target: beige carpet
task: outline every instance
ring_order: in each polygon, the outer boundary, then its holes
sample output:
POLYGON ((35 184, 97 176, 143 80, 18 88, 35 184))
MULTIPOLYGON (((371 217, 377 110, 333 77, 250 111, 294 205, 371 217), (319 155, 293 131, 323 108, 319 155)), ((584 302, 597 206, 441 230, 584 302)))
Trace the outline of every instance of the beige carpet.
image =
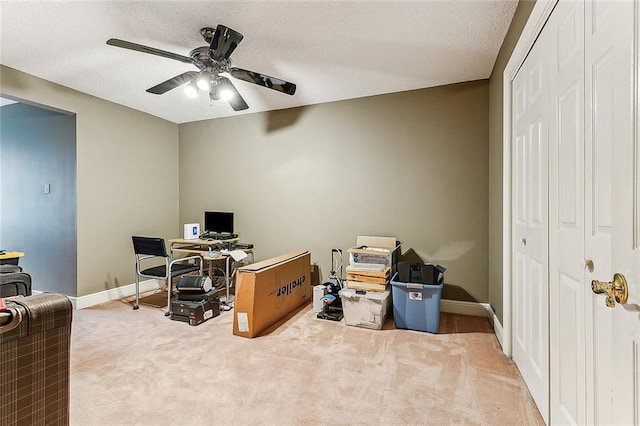
POLYGON ((196 327, 164 317, 162 309, 143 305, 135 312, 127 302, 111 302, 75 312, 72 326, 71 379, 71 425, 254 425, 258 424, 299 425, 351 424, 372 425, 419 424, 472 424, 485 425, 544 424, 513 363, 504 356, 486 318, 441 314, 441 335, 395 329, 392 318, 388 319, 383 330, 370 330, 317 319, 308 305, 270 333, 252 340, 232 335, 232 310, 196 327))
MULTIPOLYGON (((145 305, 158 308, 164 308, 166 311, 167 301, 167 291, 158 290, 158 291, 151 293, 147 295, 141 295, 139 299, 139 305, 145 305)), ((132 308, 135 303, 135 297, 125 299, 132 308)))

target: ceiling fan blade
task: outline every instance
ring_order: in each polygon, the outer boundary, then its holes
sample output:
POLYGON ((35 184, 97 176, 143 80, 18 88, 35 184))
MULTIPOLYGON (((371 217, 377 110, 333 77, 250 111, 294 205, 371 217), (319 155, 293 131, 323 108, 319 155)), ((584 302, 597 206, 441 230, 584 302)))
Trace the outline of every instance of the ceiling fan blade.
POLYGON ((289 95, 294 95, 296 90, 296 85, 292 83, 283 80, 240 68, 232 67, 230 73, 233 77, 271 89, 282 92, 289 95))
POLYGON ((174 77, 157 85, 146 90, 148 93, 157 94, 163 94, 170 90, 180 86, 188 83, 198 77, 199 73, 195 71, 189 71, 174 77))
POLYGON ((213 59, 218 60, 228 59, 243 38, 242 34, 234 30, 223 25, 219 24, 217 27, 210 45, 210 55, 213 59))
POLYGON ((245 101, 232 83, 228 78, 224 77, 219 77, 218 91, 217 95, 219 99, 221 94, 223 90, 229 90, 233 95, 227 100, 233 109, 237 111, 245 110, 249 108, 245 101))
POLYGON ((113 38, 106 41, 107 44, 110 45, 123 48, 141 52, 158 56, 176 60, 186 63, 194 64, 194 60, 190 57, 181 55, 166 51, 142 45, 135 43, 113 38))

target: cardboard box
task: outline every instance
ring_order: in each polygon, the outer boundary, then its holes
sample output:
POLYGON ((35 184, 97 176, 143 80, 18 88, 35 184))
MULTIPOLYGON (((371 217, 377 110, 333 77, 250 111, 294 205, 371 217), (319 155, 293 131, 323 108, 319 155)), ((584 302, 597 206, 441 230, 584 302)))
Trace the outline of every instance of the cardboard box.
POLYGON ((356 242, 356 246, 347 250, 349 254, 349 264, 359 263, 374 264, 381 264, 390 268, 392 273, 395 272, 395 267, 397 260, 397 256, 401 243, 396 241, 397 240, 393 237, 358 236, 356 242))
POLYGON ((237 271, 234 310, 233 335, 252 338, 258 335, 296 309, 311 301, 311 257, 309 251, 296 251, 239 268, 237 271))

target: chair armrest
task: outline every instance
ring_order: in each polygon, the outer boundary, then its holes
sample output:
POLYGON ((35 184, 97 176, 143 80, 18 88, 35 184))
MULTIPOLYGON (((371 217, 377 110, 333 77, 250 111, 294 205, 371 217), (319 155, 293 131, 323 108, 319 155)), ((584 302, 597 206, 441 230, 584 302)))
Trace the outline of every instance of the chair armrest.
POLYGON ((172 264, 179 263, 191 260, 196 260, 200 262, 203 262, 203 257, 199 255, 194 255, 192 256, 184 257, 177 259, 172 260, 170 263, 172 264))
POLYGON ((137 257, 139 261, 143 261, 142 260, 155 258, 158 259, 162 258, 161 256, 149 255, 138 255, 137 257))
POLYGON ((203 264, 204 260, 202 256, 198 255, 192 255, 194 256, 190 256, 177 259, 171 261, 169 265, 170 270, 172 266, 177 263, 183 263, 192 260, 196 260, 199 264, 200 269, 201 273, 203 269, 203 264))

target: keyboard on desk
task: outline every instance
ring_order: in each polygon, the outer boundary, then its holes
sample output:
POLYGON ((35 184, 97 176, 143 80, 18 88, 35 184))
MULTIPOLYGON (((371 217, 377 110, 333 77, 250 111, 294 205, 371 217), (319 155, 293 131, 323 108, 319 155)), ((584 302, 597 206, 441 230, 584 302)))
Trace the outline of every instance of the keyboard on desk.
POLYGON ((200 236, 200 239, 205 240, 226 240, 239 238, 237 234, 227 234, 209 233, 205 233, 200 236))

